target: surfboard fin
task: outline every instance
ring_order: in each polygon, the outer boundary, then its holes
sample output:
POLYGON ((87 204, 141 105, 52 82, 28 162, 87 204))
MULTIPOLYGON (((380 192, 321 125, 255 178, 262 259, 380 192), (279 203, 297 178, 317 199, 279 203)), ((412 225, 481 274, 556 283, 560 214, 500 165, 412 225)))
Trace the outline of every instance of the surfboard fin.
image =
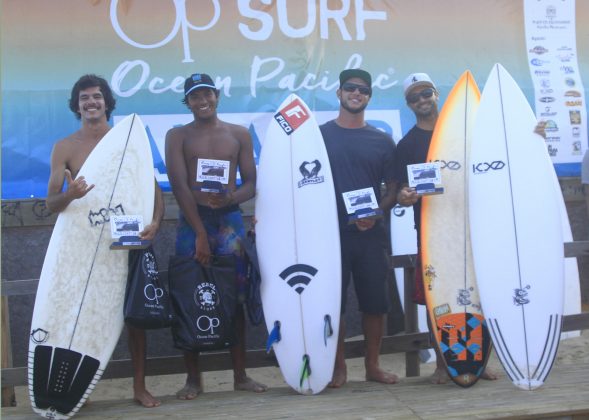
POLYGON ((324 343, 326 347, 327 345, 327 338, 332 336, 333 334, 333 328, 331 322, 331 317, 328 313, 324 318, 324 343))
POLYGON ((310 358, 306 353, 303 357, 303 363, 301 372, 300 383, 300 387, 302 388, 304 380, 309 378, 311 374, 310 362, 310 358))
POLYGON ((269 353, 271 348, 274 343, 279 342, 280 342, 281 338, 280 329, 281 325, 280 321, 275 321, 274 323, 274 327, 270 333, 267 342, 266 348, 266 352, 269 353))

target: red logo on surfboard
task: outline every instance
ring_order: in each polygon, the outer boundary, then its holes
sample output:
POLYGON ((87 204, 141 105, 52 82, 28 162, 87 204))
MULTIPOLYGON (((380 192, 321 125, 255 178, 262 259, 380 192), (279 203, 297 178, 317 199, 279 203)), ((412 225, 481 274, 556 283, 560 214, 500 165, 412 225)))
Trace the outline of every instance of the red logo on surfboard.
POLYGON ((289 135, 293 132, 307 120, 311 117, 310 116, 305 108, 298 99, 296 99, 274 115, 274 118, 287 135, 289 135))

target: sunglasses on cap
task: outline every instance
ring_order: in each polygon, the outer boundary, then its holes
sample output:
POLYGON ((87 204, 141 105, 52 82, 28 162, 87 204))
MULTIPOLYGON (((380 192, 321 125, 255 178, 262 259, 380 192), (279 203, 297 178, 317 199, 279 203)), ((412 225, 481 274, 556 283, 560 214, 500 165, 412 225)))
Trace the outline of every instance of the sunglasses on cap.
POLYGON ((436 90, 432 88, 429 88, 425 89, 420 92, 411 94, 406 97, 407 102, 410 103, 415 103, 419 101, 420 97, 424 99, 426 99, 432 97, 435 91, 436 90))
POLYGON ((361 95, 370 95, 371 93, 371 88, 367 86, 355 84, 353 83, 345 83, 342 85, 342 89, 346 92, 351 93, 355 91, 357 89, 361 95))

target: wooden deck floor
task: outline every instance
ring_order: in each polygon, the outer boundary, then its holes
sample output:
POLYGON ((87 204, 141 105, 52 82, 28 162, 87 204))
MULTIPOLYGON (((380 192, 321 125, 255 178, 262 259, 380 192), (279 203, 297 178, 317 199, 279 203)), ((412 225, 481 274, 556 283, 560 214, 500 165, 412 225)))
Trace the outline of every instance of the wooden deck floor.
MULTIPOLYGON (((362 382, 350 382, 340 390, 328 389, 316 396, 300 396, 289 388, 274 388, 263 394, 254 394, 242 392, 212 392, 203 394, 193 401, 180 401, 171 396, 163 399, 162 407, 154 409, 144 409, 129 400, 107 401, 94 401, 82 410, 75 418, 84 419, 162 419, 166 418, 231 419, 453 419, 536 419, 540 418, 559 419, 589 419, 589 363, 579 364, 564 364, 555 366, 544 386, 534 391, 525 391, 515 388, 503 374, 498 381, 480 381, 471 388, 463 389, 451 383, 444 385, 431 385, 426 376, 414 378, 402 378, 400 384, 390 385, 362 382)), ((39 418, 27 406, 1 408, 2 419, 18 420, 39 418)))

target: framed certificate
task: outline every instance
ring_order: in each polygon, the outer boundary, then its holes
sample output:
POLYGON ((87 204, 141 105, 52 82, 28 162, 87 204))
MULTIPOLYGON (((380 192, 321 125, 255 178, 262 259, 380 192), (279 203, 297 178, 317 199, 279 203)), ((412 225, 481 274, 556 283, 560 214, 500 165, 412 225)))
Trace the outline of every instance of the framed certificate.
POLYGON ((229 179, 230 161, 225 160, 203 159, 198 159, 197 164, 196 181, 202 184, 197 188, 201 191, 208 192, 222 193, 227 189, 223 186, 227 186, 229 179))
POLYGON ((368 218, 377 218, 382 217, 382 212, 379 208, 374 189, 371 187, 342 193, 343 198, 347 213, 349 214, 348 223, 353 223, 359 219, 368 218))
POLYGON ((409 185, 410 187, 415 188, 416 193, 426 195, 443 193, 443 189, 441 186, 442 179, 441 178, 441 170, 439 162, 431 162, 429 163, 407 165, 407 169, 409 185))

